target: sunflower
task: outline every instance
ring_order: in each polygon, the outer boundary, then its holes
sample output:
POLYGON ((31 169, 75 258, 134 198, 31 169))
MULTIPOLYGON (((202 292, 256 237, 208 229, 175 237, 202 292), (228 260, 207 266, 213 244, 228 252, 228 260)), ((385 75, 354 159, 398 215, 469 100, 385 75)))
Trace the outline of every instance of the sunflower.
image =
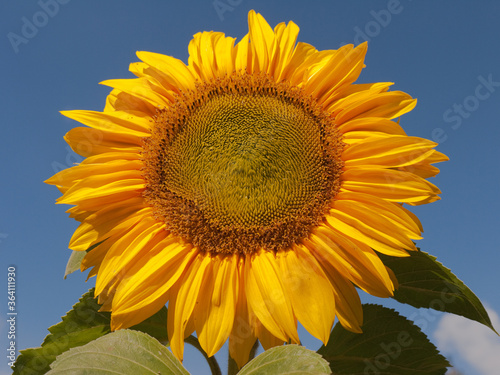
POLYGON ((402 205, 418 205, 438 200, 439 189, 425 179, 439 173, 434 164, 448 158, 435 150, 436 143, 407 135, 394 119, 413 109, 417 101, 401 91, 389 91, 390 83, 354 84, 363 67, 367 45, 346 45, 337 50, 319 51, 308 44, 296 41, 299 29, 293 22, 279 24, 273 30, 260 14, 249 11, 249 33, 238 42, 220 32, 198 32, 189 45, 188 65, 175 58, 150 52, 137 52, 140 61, 130 65, 130 71, 139 78, 110 80, 102 83, 113 88, 102 112, 78 110, 62 112, 66 116, 89 126, 71 129, 64 138, 73 150, 86 158, 78 165, 60 172, 47 181, 64 193, 57 203, 75 205, 67 212, 80 223, 70 241, 71 250, 88 251, 81 265, 82 271, 90 268, 89 277, 97 275, 95 292, 104 311, 111 311, 113 330, 127 328, 144 320, 168 303, 168 330, 172 352, 182 360, 184 339, 194 331, 208 356, 214 355, 229 338, 229 352, 240 367, 248 360, 250 350, 258 338, 265 349, 287 342, 298 343, 297 322, 326 344, 335 318, 348 330, 361 333, 362 317, 361 303, 355 287, 378 297, 391 297, 398 283, 390 269, 383 265, 376 252, 403 258, 416 249, 413 241, 422 238, 420 220, 402 205))

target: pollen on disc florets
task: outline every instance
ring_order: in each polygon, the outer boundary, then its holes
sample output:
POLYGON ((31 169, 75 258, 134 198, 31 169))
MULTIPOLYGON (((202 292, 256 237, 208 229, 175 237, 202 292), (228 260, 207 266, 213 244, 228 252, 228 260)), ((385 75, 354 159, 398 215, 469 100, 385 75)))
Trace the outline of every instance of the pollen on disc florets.
POLYGON ((266 75, 237 72, 208 82, 198 83, 196 89, 179 95, 171 106, 158 110, 150 138, 145 139, 143 149, 144 173, 146 188, 143 194, 147 202, 152 205, 156 217, 165 222, 167 229, 203 251, 213 253, 251 253, 261 249, 272 251, 288 248, 299 240, 308 236, 312 228, 321 222, 340 186, 342 140, 332 118, 310 96, 306 96, 302 90, 284 81, 277 83, 266 75))

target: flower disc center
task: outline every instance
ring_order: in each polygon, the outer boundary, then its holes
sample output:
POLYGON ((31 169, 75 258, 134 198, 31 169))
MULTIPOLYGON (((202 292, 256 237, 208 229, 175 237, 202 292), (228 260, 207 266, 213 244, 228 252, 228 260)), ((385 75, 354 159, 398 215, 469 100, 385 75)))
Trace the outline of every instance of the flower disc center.
POLYGON ((194 202, 205 214, 209 222, 220 229, 254 226, 267 226, 294 215, 315 198, 325 187, 320 136, 318 125, 300 109, 273 97, 254 97, 246 95, 230 95, 226 94, 212 98, 194 112, 167 151, 168 162, 164 168, 166 176, 165 185, 171 191, 194 202))
POLYGON ((298 90, 284 89, 261 77, 255 82, 249 82, 250 76, 232 77, 223 82, 216 82, 199 87, 198 92, 187 95, 172 109, 166 109, 158 114, 153 135, 145 144, 146 178, 148 185, 146 196, 170 230, 203 249, 213 252, 248 252, 262 248, 277 250, 288 246, 307 234, 310 227, 321 219, 328 203, 338 188, 339 155, 333 155, 326 139, 332 125, 328 121, 298 90))

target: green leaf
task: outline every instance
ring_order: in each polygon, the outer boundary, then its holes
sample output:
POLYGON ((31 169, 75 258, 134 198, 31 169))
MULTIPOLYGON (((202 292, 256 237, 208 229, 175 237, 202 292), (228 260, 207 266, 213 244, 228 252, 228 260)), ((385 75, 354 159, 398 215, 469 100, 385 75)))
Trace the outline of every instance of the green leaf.
POLYGON ((100 307, 93 295, 93 289, 82 296, 78 303, 74 305, 72 310, 68 312, 66 316, 62 317, 62 321, 48 329, 50 333, 45 339, 41 347, 28 349, 21 351, 14 366, 14 375, 30 375, 45 374, 49 369, 51 364, 58 355, 73 347, 81 346, 110 332, 110 313, 98 311, 100 307))
POLYGON ((47 375, 69 375, 78 374, 107 375, 111 374, 132 375, 140 375, 144 374, 151 375, 157 374, 168 375, 179 375, 189 374, 169 350, 155 339, 144 333, 132 330, 122 330, 108 334, 81 347, 73 348, 59 356, 52 365, 47 375))
POLYGON ((255 358, 242 368, 238 375, 281 374, 312 374, 316 375, 325 374, 331 374, 328 364, 320 355, 301 346, 295 345, 286 345, 273 348, 266 351, 255 358))
POLYGON ((437 261, 435 257, 420 251, 410 251, 410 257, 392 257, 381 254, 379 255, 384 264, 393 270, 399 282, 399 287, 394 294, 394 298, 399 302, 408 304, 418 308, 423 307, 445 312, 457 314, 484 324, 496 332, 485 309, 476 295, 447 268, 437 261))
POLYGON ((379 305, 365 304, 363 308, 364 322, 362 327, 363 333, 359 334, 348 331, 339 324, 334 326, 327 345, 322 347, 318 351, 329 363, 334 374, 351 375, 371 374, 386 375, 442 375, 446 373, 446 367, 450 366, 446 359, 440 355, 435 346, 430 342, 425 334, 414 324, 393 310, 379 305))
POLYGON ((72 252, 69 258, 66 266, 64 278, 66 279, 67 276, 72 273, 80 269, 80 266, 83 259, 87 253, 95 248, 104 242, 105 240, 98 242, 90 247, 85 251, 72 251, 72 252))
POLYGON ((167 308, 164 305, 158 312, 149 318, 142 322, 136 325, 131 327, 130 329, 143 332, 148 334, 156 339, 165 345, 168 345, 167 319, 168 313, 167 308))
POLYGON ((72 273, 80 269, 80 266, 83 259, 87 253, 86 251, 75 251, 73 250, 68 260, 65 271, 64 278, 66 279, 67 276, 72 273))
MULTIPOLYGON (((98 338, 111 332, 110 323, 110 312, 98 312, 101 307, 94 296, 94 289, 90 289, 79 301, 67 315, 63 317, 61 322, 48 329, 50 333, 45 339, 41 347, 22 350, 14 366, 14 375, 32 375, 45 374, 49 369, 51 364, 58 355, 72 348, 84 345, 98 338)), ((152 336, 164 343, 168 343, 167 326, 167 309, 164 307, 154 315, 131 329, 148 333, 152 336)))

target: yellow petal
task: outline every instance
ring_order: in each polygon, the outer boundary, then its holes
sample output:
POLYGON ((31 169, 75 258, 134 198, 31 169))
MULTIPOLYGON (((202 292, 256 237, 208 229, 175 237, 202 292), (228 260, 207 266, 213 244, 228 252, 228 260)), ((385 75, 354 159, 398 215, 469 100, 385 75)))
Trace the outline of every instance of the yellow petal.
POLYGON ((326 344, 328 340, 335 316, 335 302, 332 287, 326 276, 320 266, 310 252, 304 246, 295 246, 293 250, 281 254, 277 253, 277 259, 279 263, 282 274, 282 279, 285 289, 290 297, 294 313, 297 318, 307 331, 326 344))
POLYGON ((174 99, 172 93, 160 86, 154 85, 153 82, 145 77, 133 79, 116 79, 100 82, 100 84, 112 87, 112 88, 121 90, 155 107, 162 106, 160 107, 168 106, 174 99))
MULTIPOLYGON (((87 157, 78 165, 90 165, 88 164, 97 165, 107 163, 117 162, 122 161, 134 161, 141 160, 141 155, 132 153, 111 152, 109 153, 99 154, 87 157)), ((138 166, 135 163, 134 166, 138 166)), ((131 169, 136 169, 134 168, 128 168, 131 169)))
POLYGON ((235 47, 235 51, 234 52, 235 56, 234 65, 236 71, 247 71, 249 64, 249 60, 251 57, 251 53, 249 39, 249 35, 247 34, 239 41, 235 47))
POLYGON ((193 315, 197 334, 200 344, 209 357, 213 355, 220 349, 227 339, 232 329, 235 316, 236 302, 238 298, 239 281, 236 269, 238 256, 219 256, 214 258, 209 271, 207 271, 206 280, 202 285, 202 291, 199 296, 193 315))
POLYGON ((229 337, 229 354, 236 362, 239 368, 243 367, 248 361, 251 350, 257 338, 254 333, 254 329, 250 322, 247 304, 247 297, 245 294, 245 287, 243 282, 244 278, 244 258, 239 259, 237 265, 238 281, 238 296, 232 330, 229 337))
POLYGON ((372 195, 354 192, 340 191, 335 198, 338 200, 347 200, 357 205, 368 213, 373 215, 373 217, 382 217, 399 228, 395 230, 401 231, 406 234, 412 240, 421 239, 421 223, 415 215, 411 215, 408 210, 404 209, 400 204, 386 201, 372 195))
POLYGON ((114 202, 109 196, 118 195, 122 199, 126 196, 130 198, 139 195, 145 186, 145 181, 142 179, 139 170, 134 176, 133 171, 126 171, 122 172, 117 172, 107 175, 103 175, 91 176, 81 180, 76 183, 70 188, 66 192, 62 197, 58 199, 58 203, 71 204, 78 204, 100 198, 107 197, 109 203, 114 202))
POLYGON ((125 313, 151 301, 158 299, 167 292, 184 273, 189 266, 193 259, 198 253, 196 249, 179 243, 179 238, 171 236, 167 236, 156 243, 149 251, 147 256, 136 260, 129 271, 130 277, 124 280, 123 284, 117 292, 115 299, 115 303, 118 310, 117 313, 121 312, 125 313))
POLYGON ((250 46, 252 50, 252 72, 264 72, 268 73, 269 63, 271 59, 272 46, 275 37, 272 29, 262 15, 252 10, 248 13, 249 33, 251 42, 250 46))
POLYGON ((100 210, 90 214, 80 225, 75 231, 69 243, 69 248, 78 251, 85 251, 93 245, 112 235, 121 229, 125 230, 126 226, 118 226, 123 222, 130 219, 134 220, 134 217, 138 219, 143 217, 144 211, 136 215, 144 206, 143 200, 140 196, 107 205, 100 210))
POLYGON ((352 131, 354 132, 349 132, 344 135, 342 139, 342 140, 347 146, 347 147, 353 144, 356 144, 365 140, 368 138, 374 139, 379 138, 386 138, 391 136, 389 135, 381 132, 361 131, 352 131))
POLYGON ((287 65, 283 66, 280 77, 282 79, 288 79, 292 85, 301 86, 303 83, 304 79, 307 75, 310 60, 318 58, 318 54, 316 49, 312 46, 306 43, 298 42, 289 61, 287 65))
POLYGON ((411 245, 406 241, 402 242, 400 238, 395 238, 389 233, 387 233, 380 229, 371 226, 363 222, 362 220, 343 211, 344 207, 341 209, 332 209, 326 217, 328 225, 337 231, 352 238, 357 238, 361 240, 371 247, 376 250, 390 255, 394 254, 402 256, 405 252, 404 249, 414 250, 415 248, 414 244, 410 241, 411 245))
POLYGON ((157 106, 119 89, 113 89, 107 97, 106 99, 106 103, 104 108, 104 112, 108 112, 121 111, 133 114, 139 116, 149 116, 151 117, 155 115, 157 110, 157 106))
POLYGON ((178 286, 175 294, 170 298, 167 323, 171 349, 173 353, 181 362, 183 358, 185 331, 198 298, 201 288, 201 282, 205 279, 204 275, 211 262, 210 257, 200 253, 194 260, 178 282, 178 286))
POLYGON ((372 212, 367 209, 369 206, 362 207, 357 201, 337 200, 333 208, 329 214, 336 219, 339 219, 352 225, 362 231, 365 235, 369 236, 396 248, 415 250, 415 246, 411 240, 401 229, 401 227, 392 223, 383 216, 379 215, 374 217, 372 212))
POLYGON ((441 162, 449 160, 447 156, 433 149, 434 152, 429 155, 426 159, 418 163, 400 168, 400 170, 416 174, 418 176, 424 178, 434 177, 439 173, 439 169, 437 167, 430 165, 434 163, 441 162))
POLYGON ((71 129, 65 136, 64 139, 75 152, 80 155, 85 157, 108 152, 113 152, 134 153, 139 154, 142 150, 141 146, 142 140, 135 136, 127 134, 118 134, 111 132, 84 127, 79 127, 71 129))
POLYGON ((85 159, 86 163, 81 163, 77 166, 66 169, 59 172, 44 182, 46 183, 66 187, 70 187, 81 180, 93 175, 103 175, 130 172, 129 175, 134 176, 133 171, 138 171, 144 166, 141 160, 116 160, 116 159, 106 163, 98 163, 92 164, 85 159))
POLYGON ((350 45, 343 46, 338 50, 332 56, 326 64, 310 78, 304 86, 305 90, 312 95, 321 103, 326 100, 344 87, 353 83, 358 77, 364 65, 364 59, 367 49, 367 43, 365 42, 354 48, 350 45))
MULTIPOLYGON (((343 110, 359 103, 361 103, 373 98, 382 93, 387 92, 393 83, 391 82, 377 82, 379 83, 357 84, 353 84, 345 87, 336 94, 332 95, 323 102, 325 109, 335 116, 342 112, 343 110)), ((351 122, 348 120, 342 123, 336 121, 337 125, 342 128, 346 122, 351 122)), ((359 119, 365 118, 370 119, 375 118, 366 116, 364 117, 360 117, 359 119)))
POLYGON ((342 157, 347 168, 368 166, 372 165, 386 167, 401 167, 418 163, 428 158, 434 152, 433 148, 438 144, 418 137, 398 136, 391 136, 389 137, 379 138, 373 139, 369 138, 347 147, 343 152, 342 157))
POLYGON ((215 47, 215 54, 216 62, 218 70, 218 75, 230 74, 234 72, 235 68, 234 63, 236 51, 234 47, 235 38, 229 37, 222 37, 217 40, 215 47))
POLYGON ((362 332, 361 327, 363 320, 363 312, 361 302, 358 294, 352 283, 346 279, 330 264, 327 263, 323 265, 332 285, 335 294, 336 312, 338 318, 343 327, 353 332, 358 333, 362 332))
POLYGON ((343 234, 324 227, 319 227, 311 237, 310 242, 313 244, 304 243, 310 247, 318 247, 315 251, 317 258, 322 257, 322 264, 329 263, 337 269, 344 277, 348 279, 365 291, 373 295, 384 298, 392 296, 394 288, 392 281, 384 265, 378 257, 370 247, 361 242, 346 238, 343 234))
POLYGON ((158 77, 159 80, 167 90, 171 90, 179 93, 183 91, 191 90, 195 90, 195 83, 196 79, 186 65, 180 60, 173 57, 155 53, 142 51, 137 51, 137 57, 153 68, 158 77))
POLYGON ((116 186, 110 186, 110 195, 106 195, 94 197, 89 199, 82 199, 74 203, 79 210, 86 211, 90 211, 94 212, 99 210, 105 205, 117 203, 141 196, 141 190, 137 190, 133 188, 128 187, 124 187, 122 191, 116 191, 116 186))
POLYGON ((100 294, 103 289, 114 279, 123 279, 127 277, 126 268, 132 266, 134 261, 145 255, 154 243, 152 240, 157 233, 163 230, 164 224, 157 221, 148 215, 146 216, 120 238, 111 245, 101 265, 101 271, 97 278, 95 293, 100 294))
POLYGON ((82 272, 91 267, 95 268, 88 274, 88 279, 95 275, 107 252, 112 244, 114 240, 118 238, 119 234, 117 236, 110 235, 112 236, 106 237, 110 241, 104 241, 103 243, 96 247, 86 254, 81 263, 80 268, 82 272))
POLYGON ((272 334, 283 341, 287 341, 290 337, 294 343, 299 343, 297 329, 290 301, 288 297, 281 278, 280 271, 277 266, 276 261, 272 253, 265 251, 261 251, 253 257, 249 255, 246 260, 245 277, 245 290, 248 297, 248 302, 249 308, 272 334))
POLYGON ((168 237, 156 243, 146 256, 136 260, 131 268, 127 272, 129 276, 122 281, 114 297, 113 304, 113 310, 114 322, 116 329, 129 327, 140 322, 151 315, 151 311, 156 311, 165 305, 171 294, 171 289, 181 276, 188 272, 190 265, 197 254, 198 250, 179 244, 176 238, 168 237))
POLYGON ((374 168, 358 168, 354 169, 347 169, 342 175, 342 188, 350 191, 354 191, 369 194, 391 201, 412 204, 421 204, 439 200, 438 196, 441 192, 436 186, 424 179, 412 173, 390 169, 374 168))
POLYGON ((108 112, 101 112, 81 110, 73 110, 71 111, 61 111, 60 113, 67 117, 80 122, 83 124, 93 128, 119 134, 125 134, 142 138, 150 135, 151 123, 151 118, 148 116, 136 116, 122 111, 108 112))
POLYGON ((224 34, 219 32, 199 32, 194 35, 188 46, 189 55, 188 62, 188 68, 195 77, 199 77, 203 81, 209 81, 213 78, 219 76, 219 74, 215 52, 215 47, 220 39, 224 38, 224 34))
POLYGON ((399 124, 393 121, 382 118, 370 117, 362 117, 345 122, 339 126, 339 130, 343 133, 344 137, 349 136, 349 132, 358 132, 362 131, 378 133, 382 133, 396 135, 406 135, 406 134, 399 124))
POLYGON ((389 92, 382 92, 375 96, 371 95, 366 99, 353 102, 347 105, 347 101, 344 109, 336 116, 335 121, 339 125, 345 122, 356 118, 367 117, 377 117, 391 119, 398 117, 412 110, 416 104, 416 100, 411 98, 408 94, 398 91, 393 91, 389 92))
POLYGON ((278 82, 282 79, 284 70, 288 66, 294 52, 295 45, 299 31, 299 27, 294 23, 291 20, 287 26, 283 23, 278 24, 274 29, 275 37, 271 55, 272 59, 268 73, 278 82))

